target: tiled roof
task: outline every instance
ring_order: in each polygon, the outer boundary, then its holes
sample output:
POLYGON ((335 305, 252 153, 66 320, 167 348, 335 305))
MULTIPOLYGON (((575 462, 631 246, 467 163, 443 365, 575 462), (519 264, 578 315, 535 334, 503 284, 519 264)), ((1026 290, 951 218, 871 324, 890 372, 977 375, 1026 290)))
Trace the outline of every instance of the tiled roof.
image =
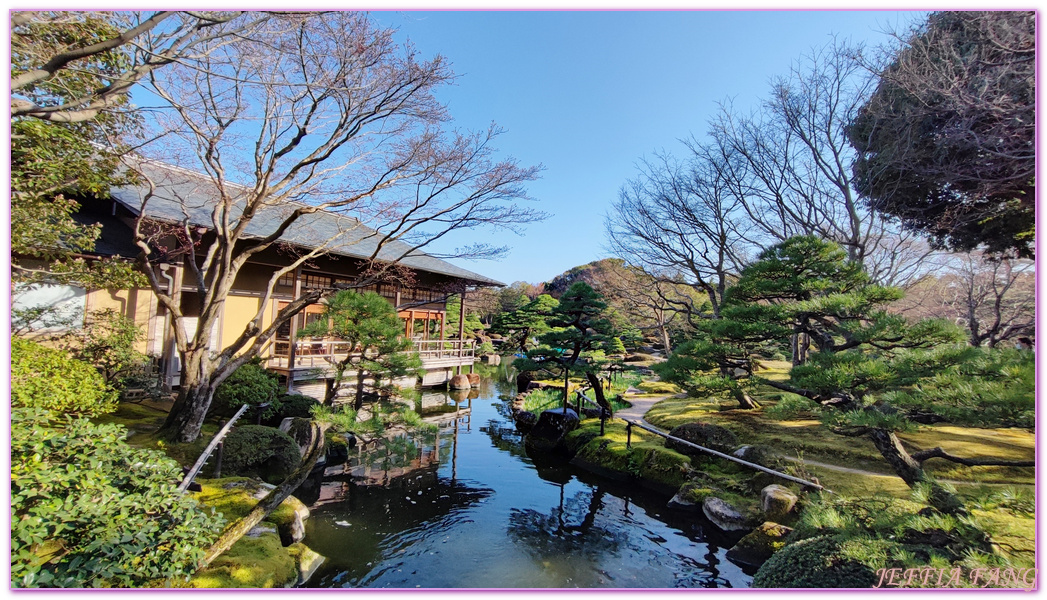
MULTIPOLYGON (((218 194, 213 182, 205 175, 156 162, 142 161, 139 166, 157 187, 146 205, 147 216, 161 220, 180 222, 187 217, 192 225, 213 228, 212 213, 218 194)), ((351 217, 322 211, 301 216, 280 239, 285 242, 308 248, 316 248, 335 238, 329 245, 330 253, 357 258, 369 259, 382 238, 381 234, 351 217)), ((377 256, 378 260, 393 261, 416 270, 446 275, 485 285, 504 286, 501 282, 485 277, 419 251, 400 241, 390 241, 385 244, 377 256)), ((284 218, 299 205, 289 202, 276 206, 266 206, 254 217, 245 232, 246 237, 261 237, 270 234, 284 218)), ((144 186, 125 186, 111 190, 111 197, 137 216, 148 188, 144 186)))

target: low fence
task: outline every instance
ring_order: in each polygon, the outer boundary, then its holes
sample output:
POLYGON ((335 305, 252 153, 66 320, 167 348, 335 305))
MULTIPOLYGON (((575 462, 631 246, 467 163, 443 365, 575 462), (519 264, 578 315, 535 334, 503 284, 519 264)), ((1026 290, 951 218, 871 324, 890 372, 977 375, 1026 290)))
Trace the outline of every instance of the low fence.
POLYGON ((627 434, 627 447, 631 447, 632 428, 637 427, 646 431, 688 446, 709 454, 737 463, 804 486, 829 493, 834 493, 819 484, 786 474, 709 448, 704 447, 668 434, 639 422, 623 419, 627 424, 626 428, 627 434))

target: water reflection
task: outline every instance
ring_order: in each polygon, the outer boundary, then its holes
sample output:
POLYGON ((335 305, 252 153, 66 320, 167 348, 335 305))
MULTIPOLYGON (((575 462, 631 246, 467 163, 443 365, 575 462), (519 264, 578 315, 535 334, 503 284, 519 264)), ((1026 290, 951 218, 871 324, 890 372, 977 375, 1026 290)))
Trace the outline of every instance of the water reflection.
POLYGON ((327 474, 307 525, 306 544, 328 558, 308 585, 318 587, 360 586, 373 587, 745 587, 752 578, 723 558, 727 543, 708 537, 695 517, 666 513, 667 498, 555 462, 527 456, 521 439, 506 411, 504 396, 511 391, 514 381, 503 373, 470 394, 425 394, 420 402, 427 421, 439 423, 439 432, 430 439, 404 441, 399 450, 377 458, 361 455, 339 472, 327 474))

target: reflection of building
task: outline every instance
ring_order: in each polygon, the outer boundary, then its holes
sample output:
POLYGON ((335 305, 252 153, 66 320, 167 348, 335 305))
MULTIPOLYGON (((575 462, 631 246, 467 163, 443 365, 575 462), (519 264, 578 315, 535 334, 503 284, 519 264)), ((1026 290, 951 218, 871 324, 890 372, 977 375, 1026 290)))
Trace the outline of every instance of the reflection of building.
MULTIPOLYGON (((311 287, 353 283, 362 273, 366 261, 376 250, 380 235, 349 216, 320 212, 304 216, 281 237, 282 244, 256 254, 241 270, 214 326, 211 350, 218 351, 242 334, 247 323, 263 308, 263 328, 272 323, 277 311, 311 287), (294 253, 328 244, 331 252, 278 279, 271 297, 264 299, 269 280, 278 268, 291 264, 294 253)), ((395 306, 404 325, 404 334, 413 339, 427 373, 422 384, 433 385, 446 381, 454 370, 471 369, 474 361, 473 342, 446 339, 457 332, 445 331, 447 296, 479 287, 503 284, 394 242, 385 245, 376 258, 397 261, 414 277, 411 286, 381 283, 364 288, 381 294, 395 306)), ((167 314, 150 289, 86 291, 72 286, 46 286, 15 300, 15 306, 57 305, 86 313, 110 307, 135 320, 147 335, 138 349, 157 357, 167 386, 177 387, 180 377, 180 364, 167 314)), ((312 305, 283 327, 263 352, 269 367, 279 372, 293 391, 322 397, 332 361, 346 356, 347 346, 331 340, 298 338, 296 330, 320 316, 322 305, 312 305)), ((206 239, 211 233, 216 194, 208 176, 165 165, 144 162, 143 168, 157 186, 144 208, 153 224, 186 224, 186 229, 206 239)), ((78 220, 102 225, 94 256, 137 256, 131 229, 148 190, 142 186, 113 189, 111 200, 84 199, 78 220)), ((168 292, 178 300, 189 334, 193 335, 202 305, 199 288, 187 261, 173 258, 155 267, 161 281, 167 281, 168 292)), ((273 207, 255 217, 245 233, 247 238, 270 233, 294 204, 273 207)), ((32 267, 31 261, 19 261, 32 267)))
POLYGON ((456 480, 458 435, 460 430, 471 431, 472 401, 478 394, 455 395, 451 393, 423 393, 422 400, 423 421, 437 427, 431 438, 421 434, 406 436, 401 432, 390 432, 384 439, 368 445, 364 448, 358 445, 345 464, 326 468, 317 504, 340 502, 349 496, 353 486, 388 486, 398 481, 415 480, 416 476, 436 478, 440 463, 450 462, 452 483, 456 480), (449 411, 437 410, 447 406, 449 411))

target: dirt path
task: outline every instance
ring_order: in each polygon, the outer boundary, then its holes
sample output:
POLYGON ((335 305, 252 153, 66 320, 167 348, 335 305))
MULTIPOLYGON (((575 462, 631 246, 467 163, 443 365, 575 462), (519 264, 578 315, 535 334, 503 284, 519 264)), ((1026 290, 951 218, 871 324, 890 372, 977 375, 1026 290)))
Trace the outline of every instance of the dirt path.
POLYGON ((614 414, 615 417, 634 420, 643 420, 644 415, 648 412, 653 405, 669 397, 671 397, 665 394, 665 396, 647 397, 625 397, 625 400, 631 404, 629 408, 617 410, 614 414))

